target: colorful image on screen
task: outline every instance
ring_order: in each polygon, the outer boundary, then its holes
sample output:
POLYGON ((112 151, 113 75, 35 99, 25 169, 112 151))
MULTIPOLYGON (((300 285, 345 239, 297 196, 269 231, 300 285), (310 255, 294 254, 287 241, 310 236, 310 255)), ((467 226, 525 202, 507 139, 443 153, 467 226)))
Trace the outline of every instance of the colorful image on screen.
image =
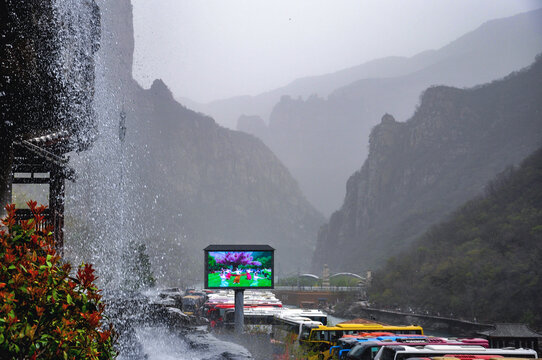
POLYGON ((257 288, 266 287, 268 288, 272 286, 272 262, 273 251, 209 251, 207 259, 208 288, 229 288, 242 287, 247 288, 252 287, 257 288))

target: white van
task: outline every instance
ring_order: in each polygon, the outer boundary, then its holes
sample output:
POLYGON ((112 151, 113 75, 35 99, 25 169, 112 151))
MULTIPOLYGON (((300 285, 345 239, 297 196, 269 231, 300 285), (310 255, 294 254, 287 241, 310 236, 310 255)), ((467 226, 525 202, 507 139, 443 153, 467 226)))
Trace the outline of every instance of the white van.
POLYGON ((460 355, 479 355, 483 357, 490 355, 494 355, 498 357, 527 358, 537 358, 537 352, 531 349, 519 349, 507 348, 499 349, 485 348, 481 346, 471 345, 444 345, 408 346, 383 346, 376 355, 374 360, 406 360, 410 358, 427 358, 460 355))

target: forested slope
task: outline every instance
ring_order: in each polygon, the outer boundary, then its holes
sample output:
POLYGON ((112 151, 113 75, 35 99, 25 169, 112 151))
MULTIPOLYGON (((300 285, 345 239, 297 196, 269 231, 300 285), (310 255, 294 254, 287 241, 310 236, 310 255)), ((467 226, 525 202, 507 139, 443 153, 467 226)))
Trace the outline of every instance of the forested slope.
POLYGON ((389 260, 386 267, 375 274, 369 297, 378 306, 401 306, 443 315, 450 315, 490 322, 525 322, 542 329, 542 269, 539 262, 542 257, 542 149, 539 149, 516 169, 509 169, 500 174, 488 185, 484 196, 470 201, 457 210, 449 220, 433 227, 418 240, 412 248, 389 260))

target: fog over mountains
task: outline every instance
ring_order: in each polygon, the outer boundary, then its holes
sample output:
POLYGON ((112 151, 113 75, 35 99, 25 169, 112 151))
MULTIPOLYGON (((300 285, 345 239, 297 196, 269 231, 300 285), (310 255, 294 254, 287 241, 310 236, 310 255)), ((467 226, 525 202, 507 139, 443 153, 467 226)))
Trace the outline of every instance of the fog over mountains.
POLYGON ((356 67, 321 76, 299 79, 284 87, 253 97, 237 97, 205 104, 196 104, 184 99, 180 101, 191 108, 213 116, 219 123, 233 127, 239 118, 237 128, 260 137, 286 165, 300 184, 303 192, 318 209, 328 215, 340 206, 345 191, 344 184, 349 176, 367 156, 367 141, 370 130, 385 112, 393 113, 397 121, 404 121, 413 113, 421 92, 430 85, 439 84, 461 87, 479 84, 504 76, 531 63, 538 52, 542 51, 542 9, 507 18, 490 21, 453 42, 437 50, 426 51, 410 58, 392 57, 372 61, 356 67), (245 117, 241 115, 252 116, 250 121, 245 117))
POLYGON ((273 108, 283 95, 307 97, 314 94, 324 98, 334 91, 355 81, 370 78, 383 78, 396 77, 412 73, 455 56, 466 55, 483 58, 485 54, 501 55, 500 59, 486 59, 489 68, 485 70, 490 78, 476 80, 477 74, 473 74, 473 84, 491 80, 528 64, 525 60, 526 55, 531 61, 537 53, 532 51, 539 43, 541 29, 540 20, 542 9, 506 18, 490 21, 453 42, 437 50, 428 50, 409 58, 398 56, 376 59, 353 67, 328 74, 312 76, 298 79, 283 87, 271 90, 256 96, 240 96, 204 103, 198 103, 186 98, 178 99, 190 108, 213 116, 219 124, 232 128, 236 126, 239 115, 259 115, 267 122, 273 108), (500 61, 502 69, 495 68, 500 61), (510 67, 506 68, 507 61, 510 67))

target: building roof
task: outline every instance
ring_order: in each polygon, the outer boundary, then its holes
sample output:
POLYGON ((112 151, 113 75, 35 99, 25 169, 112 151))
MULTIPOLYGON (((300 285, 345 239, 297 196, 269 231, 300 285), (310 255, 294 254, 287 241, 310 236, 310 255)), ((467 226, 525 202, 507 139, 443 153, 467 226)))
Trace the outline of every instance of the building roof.
POLYGON ((480 334, 490 337, 502 337, 525 338, 534 338, 532 337, 541 338, 542 335, 537 333, 533 331, 524 324, 514 323, 505 323, 503 324, 495 324, 495 329, 487 331, 480 332, 480 334))

